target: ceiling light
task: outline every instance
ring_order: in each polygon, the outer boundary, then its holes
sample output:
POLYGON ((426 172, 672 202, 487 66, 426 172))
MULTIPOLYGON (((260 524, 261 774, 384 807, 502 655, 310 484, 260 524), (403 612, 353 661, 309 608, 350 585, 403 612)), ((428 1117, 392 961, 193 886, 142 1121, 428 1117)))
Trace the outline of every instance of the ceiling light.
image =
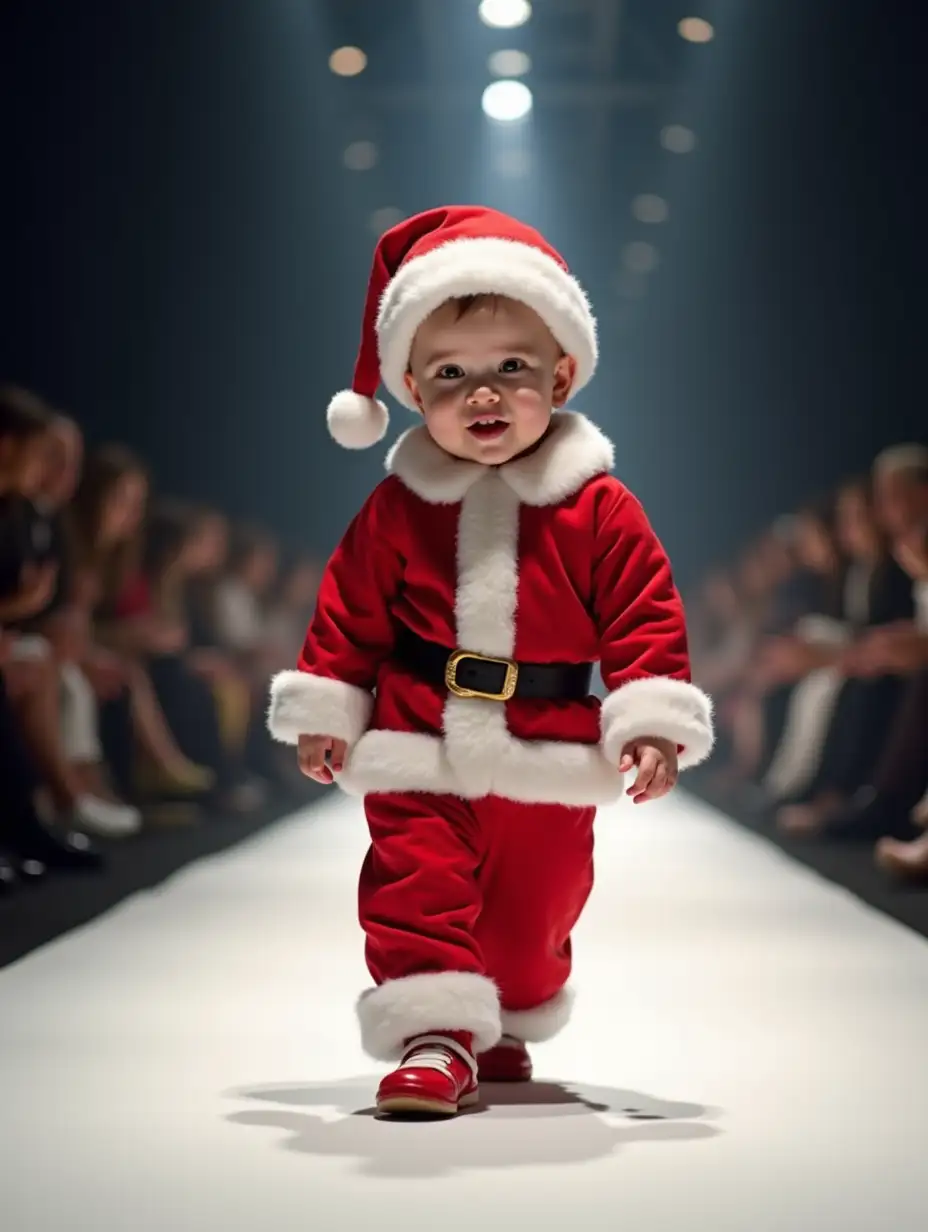
POLYGON ((672 153, 683 154, 691 152, 696 146, 696 134, 690 129, 682 125, 674 124, 665 127, 661 132, 661 143, 664 148, 672 153))
POLYGON ((329 58, 329 67, 334 74, 346 77, 353 77, 363 72, 367 65, 367 58, 364 52, 357 47, 345 46, 334 51, 329 58))
POLYGON ((641 194, 635 198, 632 204, 632 213, 637 220, 644 223, 655 224, 665 222, 669 213, 669 208, 666 200, 656 194, 641 194))
POLYGON ((519 50, 498 50, 491 54, 488 61, 488 69, 494 76, 511 78, 523 76, 529 72, 531 67, 531 60, 528 54, 519 50))
POLYGON ((499 122, 515 122, 528 115, 532 108, 533 100, 531 90, 520 81, 502 80, 492 84, 485 89, 482 98, 482 106, 485 113, 489 118, 499 122))
POLYGON ((351 171, 366 171, 371 169, 377 164, 378 152, 376 145, 370 141, 358 141, 349 145, 344 152, 343 159, 345 166, 351 171))
POLYGON ((688 41, 695 43, 707 43, 714 38, 714 29, 708 21, 698 17, 688 17, 680 21, 677 28, 681 37, 688 41))
POLYGON ((531 16, 532 8, 529 0, 481 0, 478 12, 481 20, 488 26, 496 28, 516 28, 526 23, 531 16))

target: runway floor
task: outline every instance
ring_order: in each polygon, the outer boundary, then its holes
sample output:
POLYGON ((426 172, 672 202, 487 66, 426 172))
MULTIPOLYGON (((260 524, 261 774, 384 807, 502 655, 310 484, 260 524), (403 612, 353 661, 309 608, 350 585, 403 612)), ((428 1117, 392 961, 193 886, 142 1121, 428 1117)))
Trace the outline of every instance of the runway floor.
POLYGON ((928 1131, 928 942, 871 909, 703 805, 682 795, 642 810, 623 805, 599 816, 597 888, 576 937, 575 1020, 559 1039, 534 1051, 540 1080, 528 1088, 487 1088, 485 1107, 446 1123, 384 1123, 370 1115, 380 1069, 360 1052, 352 1002, 367 982, 354 906, 355 875, 366 843, 362 815, 353 801, 329 799, 226 852, 213 855, 0 971, 0 1222, 6 1232, 97 1232, 405 1229, 449 1232, 528 1221, 532 1228, 700 1232, 915 1231, 928 1226, 924 1162, 928 1131))

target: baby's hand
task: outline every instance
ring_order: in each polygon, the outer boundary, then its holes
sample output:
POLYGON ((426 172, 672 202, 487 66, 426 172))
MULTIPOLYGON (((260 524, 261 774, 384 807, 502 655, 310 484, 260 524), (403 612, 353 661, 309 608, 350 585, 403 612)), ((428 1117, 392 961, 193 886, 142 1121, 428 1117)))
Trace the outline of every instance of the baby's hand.
POLYGON ((625 744, 619 764, 619 771, 626 774, 637 764, 638 773, 635 783, 627 790, 627 794, 633 797, 636 804, 659 798, 665 795, 675 786, 678 776, 678 757, 677 746, 674 742, 655 737, 643 737, 625 744))
POLYGON ((328 784, 333 782, 333 771, 337 772, 342 770, 348 746, 345 741, 322 735, 300 735, 298 742, 298 765, 303 774, 321 783, 328 784), (331 768, 326 763, 326 754, 330 755, 331 768))

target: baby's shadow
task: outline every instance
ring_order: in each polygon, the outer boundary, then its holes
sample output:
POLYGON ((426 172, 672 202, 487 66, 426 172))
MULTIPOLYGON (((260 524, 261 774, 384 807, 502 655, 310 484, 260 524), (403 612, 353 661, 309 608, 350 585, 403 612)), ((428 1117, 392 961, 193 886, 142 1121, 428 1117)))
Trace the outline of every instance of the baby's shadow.
POLYGON ((337 1083, 254 1087, 229 1093, 234 1097, 284 1107, 242 1110, 227 1117, 231 1123, 284 1130, 282 1149, 308 1154, 354 1158, 361 1173, 381 1177, 435 1177, 465 1170, 577 1163, 602 1158, 635 1143, 685 1142, 714 1138, 722 1132, 704 1119, 722 1114, 695 1102, 671 1101, 632 1091, 578 1084, 543 1081, 524 1084, 487 1084, 481 1087, 481 1104, 445 1124, 441 1135, 433 1131, 434 1118, 382 1122, 368 1100, 377 1080, 352 1078, 337 1083), (311 1108, 326 1110, 321 1114, 296 1110, 311 1108), (518 1133, 512 1133, 514 1120, 520 1122, 518 1133))

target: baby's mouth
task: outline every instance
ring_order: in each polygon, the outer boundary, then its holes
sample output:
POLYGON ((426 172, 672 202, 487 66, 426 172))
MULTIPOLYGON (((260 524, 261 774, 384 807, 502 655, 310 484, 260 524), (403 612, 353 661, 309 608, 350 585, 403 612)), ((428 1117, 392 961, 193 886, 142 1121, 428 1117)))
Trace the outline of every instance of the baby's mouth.
POLYGON ((489 440, 499 438, 508 428, 509 424, 502 419, 491 417, 484 417, 468 425, 468 431, 478 439, 489 440))

